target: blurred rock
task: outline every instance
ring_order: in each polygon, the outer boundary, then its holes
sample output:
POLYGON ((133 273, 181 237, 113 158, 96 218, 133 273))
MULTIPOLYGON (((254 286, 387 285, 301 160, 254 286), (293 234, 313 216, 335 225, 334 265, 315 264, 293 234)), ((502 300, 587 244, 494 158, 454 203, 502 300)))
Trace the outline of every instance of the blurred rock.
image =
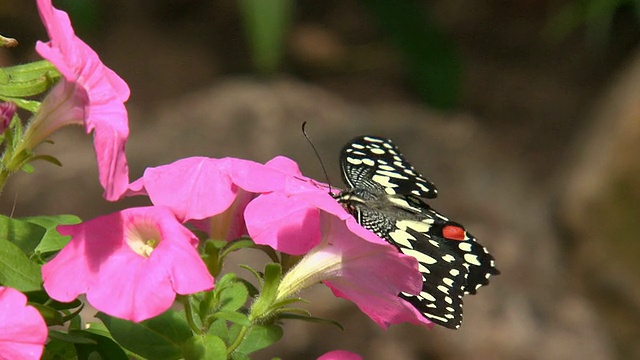
POLYGON ((316 25, 310 24, 297 24, 290 34, 288 42, 290 54, 298 62, 307 67, 334 68, 341 65, 345 60, 347 49, 338 36, 330 29, 316 25))
MULTIPOLYGON (((480 290, 478 295, 465 297, 465 322, 459 332, 438 328, 431 331, 411 325, 398 325, 384 332, 349 303, 333 297, 328 290, 320 286, 307 293, 313 315, 337 319, 346 327, 344 332, 330 326, 288 322, 285 338, 274 348, 263 351, 257 359, 277 355, 287 359, 311 359, 329 350, 341 348, 358 352, 368 359, 573 359, 610 359, 611 355, 608 338, 594 309, 568 275, 566 264, 558 248, 559 240, 551 221, 549 196, 539 188, 540 182, 530 178, 525 165, 511 154, 497 151, 487 134, 472 117, 461 115, 445 116, 407 103, 381 103, 364 107, 345 102, 314 86, 289 79, 262 81, 234 78, 217 84, 208 90, 178 98, 155 109, 136 109, 131 106, 131 137, 127 148, 133 179, 141 175, 145 167, 167 163, 186 156, 235 156, 265 161, 281 153, 298 161, 304 174, 324 181, 320 164, 301 133, 300 126, 303 121, 309 122, 307 130, 320 152, 334 187, 342 187, 338 169, 338 154, 343 144, 354 136, 368 133, 392 138, 415 166, 439 187, 439 199, 430 202, 436 209, 464 224, 495 256, 502 275, 492 278, 491 285, 480 290)), ((17 192, 16 213, 31 214, 70 212, 93 217, 121 204, 111 205, 101 200, 91 146, 91 139, 77 129, 57 134, 54 150, 67 169, 58 169, 48 165, 39 165, 34 176, 23 176, 3 195, 10 200, 17 192)))
POLYGON ((639 50, 615 80, 596 107, 590 128, 578 142, 565 175, 565 184, 560 195, 560 218, 571 240, 564 249, 567 257, 573 260, 574 269, 582 287, 587 290, 598 306, 606 319, 607 329, 615 336, 619 359, 640 358, 640 326, 640 261, 640 230, 640 160, 640 52, 639 50))

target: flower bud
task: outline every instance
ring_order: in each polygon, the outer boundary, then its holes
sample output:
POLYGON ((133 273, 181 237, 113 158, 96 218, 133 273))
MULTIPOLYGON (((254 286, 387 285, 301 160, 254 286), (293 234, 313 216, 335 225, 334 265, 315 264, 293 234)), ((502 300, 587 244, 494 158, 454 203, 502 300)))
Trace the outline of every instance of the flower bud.
POLYGON ((16 104, 12 102, 2 102, 0 105, 0 134, 4 132, 9 126, 17 110, 16 104))

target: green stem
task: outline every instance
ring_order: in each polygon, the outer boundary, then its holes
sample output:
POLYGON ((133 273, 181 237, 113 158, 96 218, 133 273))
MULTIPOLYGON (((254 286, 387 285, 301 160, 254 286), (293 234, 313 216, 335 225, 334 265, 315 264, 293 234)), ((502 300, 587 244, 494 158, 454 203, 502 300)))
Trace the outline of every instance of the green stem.
POLYGON ((204 334, 203 329, 199 328, 195 323, 194 319, 193 318, 193 311, 190 303, 190 299, 189 296, 185 296, 181 298, 185 311, 185 316, 188 323, 190 327, 194 332, 195 333, 200 335, 204 334))
POLYGON ((244 338, 250 327, 244 326, 243 326, 238 334, 238 335, 232 344, 228 347, 227 354, 229 355, 233 353, 240 345, 244 339, 244 338))
POLYGON ((9 175, 9 172, 4 169, 1 169, 0 172, 0 194, 2 194, 3 189, 7 179, 9 175))

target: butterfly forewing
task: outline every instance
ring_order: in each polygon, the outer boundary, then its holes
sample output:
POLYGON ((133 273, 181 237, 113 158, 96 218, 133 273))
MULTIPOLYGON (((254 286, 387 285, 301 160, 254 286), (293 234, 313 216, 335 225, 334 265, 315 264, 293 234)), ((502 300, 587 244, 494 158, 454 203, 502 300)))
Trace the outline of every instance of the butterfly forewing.
POLYGON ((341 158, 341 164, 343 179, 351 188, 361 188, 375 190, 380 193, 410 195, 427 198, 436 198, 437 190, 435 186, 416 171, 403 157, 393 142, 388 139, 371 136, 363 136, 354 139, 343 148, 341 158))
POLYGON ((458 328, 462 320, 462 298, 464 294, 474 294, 479 287, 488 284, 490 275, 499 273, 495 266, 493 258, 483 246, 461 226, 431 208, 421 198, 435 198, 437 194, 435 186, 415 170, 391 140, 372 136, 362 136, 352 140, 343 148, 340 159, 343 177, 349 188, 336 197, 361 225, 397 247, 400 252, 415 257, 418 262, 423 281, 422 291, 417 295, 399 294, 432 321, 448 328, 458 328))

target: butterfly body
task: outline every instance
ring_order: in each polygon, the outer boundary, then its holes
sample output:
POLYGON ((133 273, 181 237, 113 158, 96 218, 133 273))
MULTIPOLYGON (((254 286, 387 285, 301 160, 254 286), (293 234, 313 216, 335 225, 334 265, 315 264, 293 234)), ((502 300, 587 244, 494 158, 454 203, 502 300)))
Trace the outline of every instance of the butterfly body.
POLYGON ((458 329, 462 320, 462 299, 464 294, 475 294, 478 288, 487 284, 490 276, 498 273, 493 258, 483 246, 459 224, 450 220, 430 207, 424 200, 437 197, 437 189, 408 163, 392 141, 385 138, 370 136, 363 136, 351 140, 343 149, 340 157, 343 178, 349 188, 336 196, 337 200, 352 214, 361 225, 395 246, 402 253, 415 257, 418 262, 423 281, 422 291, 418 295, 399 294, 432 321, 447 328, 458 329))

